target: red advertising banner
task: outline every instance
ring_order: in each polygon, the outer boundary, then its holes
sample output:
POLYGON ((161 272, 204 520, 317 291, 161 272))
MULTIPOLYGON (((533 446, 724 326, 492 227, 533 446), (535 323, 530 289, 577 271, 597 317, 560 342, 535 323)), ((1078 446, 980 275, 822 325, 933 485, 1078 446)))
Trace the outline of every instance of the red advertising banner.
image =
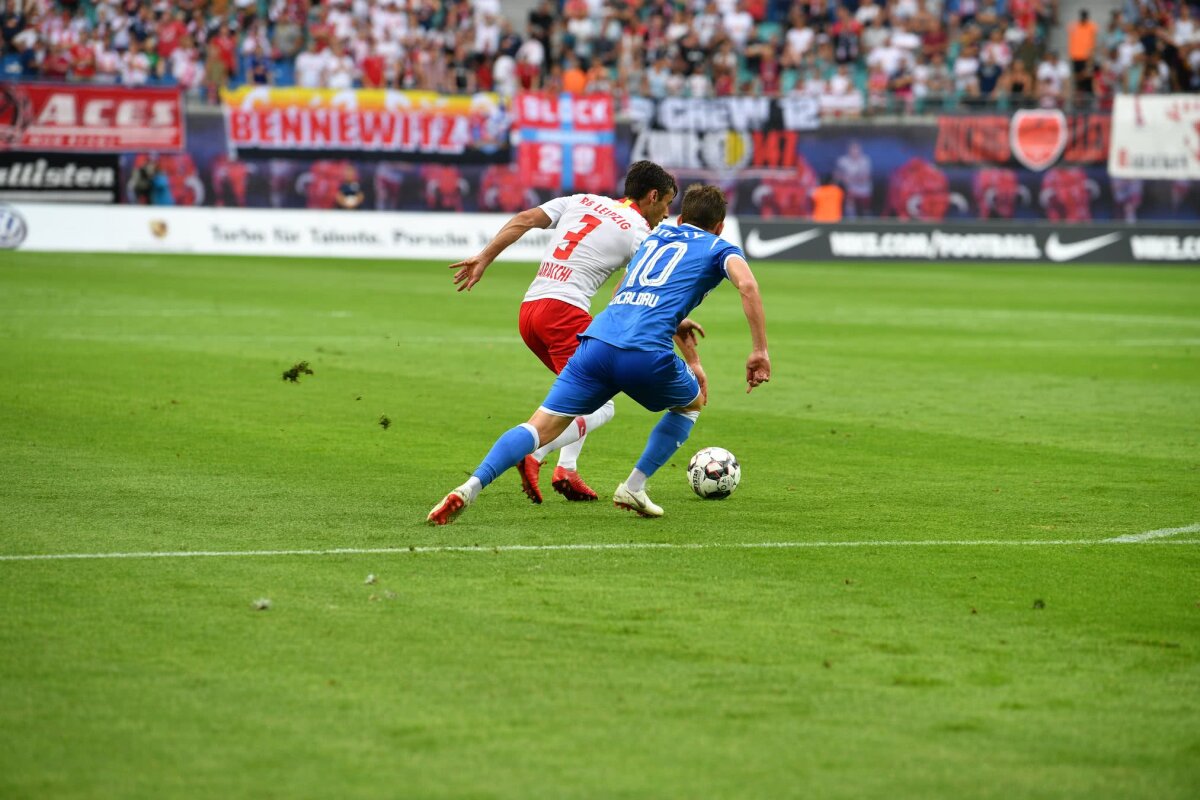
POLYGON ((518 161, 521 173, 527 176, 532 187, 559 191, 578 191, 609 195, 620 190, 616 185, 615 130, 612 97, 604 94, 576 95, 567 94, 523 93, 517 95, 514 104, 514 126, 518 134, 518 161))
POLYGON ((53 151, 66 150, 77 152, 176 151, 184 149, 185 131, 181 94, 178 88, 136 88, 108 86, 4 83, 0 87, 0 149, 53 151))
POLYGON ((499 97, 489 93, 470 95, 442 95, 431 92, 367 89, 348 91, 321 89, 245 87, 222 92, 229 142, 237 151, 287 152, 296 150, 368 154, 387 160, 456 163, 507 163, 512 159, 508 140, 510 119, 499 97))
POLYGON ((1076 164, 1096 165, 1104 163, 1108 157, 1111 121, 1107 115, 1088 114, 1068 115, 1056 109, 1019 110, 1011 116, 943 116, 938 118, 938 131, 934 160, 943 164, 986 165, 1003 165, 1014 161, 1034 171, 1042 171, 1061 161, 1076 164))

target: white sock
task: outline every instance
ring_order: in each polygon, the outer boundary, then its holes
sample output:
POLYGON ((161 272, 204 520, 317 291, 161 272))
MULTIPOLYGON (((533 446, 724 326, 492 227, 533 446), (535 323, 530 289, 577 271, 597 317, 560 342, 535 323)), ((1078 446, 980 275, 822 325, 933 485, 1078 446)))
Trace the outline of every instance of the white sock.
POLYGON ((462 490, 468 495, 468 502, 473 502, 481 492, 483 487, 479 478, 472 476, 467 481, 458 488, 462 490))
POLYGON ((647 478, 646 474, 635 467, 627 479, 625 483, 627 489, 632 492, 636 492, 644 490, 647 478))
POLYGON ((611 420, 615 414, 615 404, 610 400, 598 409, 590 414, 575 418, 565 431, 552 441, 535 450, 532 455, 542 463, 551 452, 562 450, 558 464, 565 469, 575 469, 584 439, 588 433, 611 420), (576 444, 575 448, 567 449, 576 444))
POLYGON ((559 451, 558 466, 568 470, 575 470, 577 465, 577 461, 587 437, 586 433, 574 442, 563 445, 559 451))

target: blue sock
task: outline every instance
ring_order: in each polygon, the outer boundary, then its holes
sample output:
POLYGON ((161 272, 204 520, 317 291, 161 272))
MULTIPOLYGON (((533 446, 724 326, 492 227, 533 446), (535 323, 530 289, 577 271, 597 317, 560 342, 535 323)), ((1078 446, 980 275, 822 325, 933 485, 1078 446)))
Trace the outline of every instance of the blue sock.
POLYGON ((635 466, 648 477, 652 475, 673 456, 688 438, 696 420, 691 416, 669 411, 660 420, 650 434, 645 450, 635 466))
POLYGON ((485 487, 496 479, 502 473, 521 462, 521 460, 538 446, 537 435, 527 422, 506 431, 495 443, 483 461, 473 474, 485 487))

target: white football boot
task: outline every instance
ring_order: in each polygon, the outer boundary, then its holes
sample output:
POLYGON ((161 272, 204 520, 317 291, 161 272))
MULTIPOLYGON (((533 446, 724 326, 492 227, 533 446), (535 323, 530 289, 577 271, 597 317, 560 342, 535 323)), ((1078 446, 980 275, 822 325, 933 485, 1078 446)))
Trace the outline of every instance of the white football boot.
POLYGON ((617 507, 635 512, 644 517, 656 518, 663 516, 664 510, 650 500, 645 490, 634 492, 629 490, 623 481, 617 488, 613 497, 613 503, 617 507))

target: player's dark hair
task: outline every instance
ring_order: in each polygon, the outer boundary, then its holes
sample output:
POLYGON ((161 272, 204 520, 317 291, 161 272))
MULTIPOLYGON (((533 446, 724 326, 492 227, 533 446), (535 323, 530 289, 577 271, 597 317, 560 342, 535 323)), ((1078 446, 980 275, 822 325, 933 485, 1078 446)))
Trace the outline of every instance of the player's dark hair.
POLYGON ((660 194, 664 196, 669 193, 673 195, 678 194, 678 186, 673 176, 656 163, 646 160, 642 160, 631 165, 625 179, 624 188, 624 196, 636 201, 644 198, 653 190, 658 190, 660 194))
POLYGON ((721 189, 714 185, 692 184, 684 193, 679 223, 686 223, 711 231, 726 218, 726 198, 721 189))

